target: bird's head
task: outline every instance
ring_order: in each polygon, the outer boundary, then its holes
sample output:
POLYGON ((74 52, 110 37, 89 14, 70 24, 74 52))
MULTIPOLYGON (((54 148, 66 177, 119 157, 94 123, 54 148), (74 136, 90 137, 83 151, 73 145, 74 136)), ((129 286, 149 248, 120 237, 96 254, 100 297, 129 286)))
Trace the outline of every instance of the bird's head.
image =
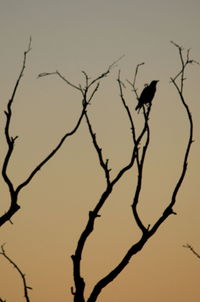
POLYGON ((156 86, 159 81, 160 80, 153 80, 150 85, 156 86))

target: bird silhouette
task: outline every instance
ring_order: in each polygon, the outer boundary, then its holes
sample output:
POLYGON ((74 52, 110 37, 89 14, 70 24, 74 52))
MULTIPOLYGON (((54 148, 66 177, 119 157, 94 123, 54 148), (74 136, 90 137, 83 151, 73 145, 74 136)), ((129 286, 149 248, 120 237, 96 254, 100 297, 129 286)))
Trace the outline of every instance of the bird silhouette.
POLYGON ((138 110, 138 113, 139 111, 145 103, 146 104, 150 104, 152 101, 156 91, 156 86, 159 81, 157 80, 153 80, 149 85, 145 86, 145 87, 142 92, 138 100, 138 103, 135 109, 136 110, 138 110))

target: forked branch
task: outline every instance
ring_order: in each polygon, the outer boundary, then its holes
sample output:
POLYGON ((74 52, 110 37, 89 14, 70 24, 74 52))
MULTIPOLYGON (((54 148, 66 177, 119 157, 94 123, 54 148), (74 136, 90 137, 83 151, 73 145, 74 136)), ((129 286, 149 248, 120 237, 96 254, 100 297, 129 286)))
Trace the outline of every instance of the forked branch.
MULTIPOLYGON (((15 146, 15 142, 18 137, 17 136, 13 137, 10 134, 10 126, 13 114, 12 111, 12 107, 16 94, 18 88, 22 78, 26 65, 27 55, 31 49, 31 37, 29 43, 27 50, 24 53, 23 61, 21 70, 15 84, 10 100, 8 101, 7 108, 5 112, 6 118, 6 122, 4 132, 5 130, 5 136, 7 144, 7 151, 3 162, 2 169, 2 175, 4 180, 8 187, 10 195, 10 205, 8 209, 5 213, 0 216, 0 227, 6 222, 11 220, 12 216, 20 209, 18 202, 18 196, 20 191, 30 183, 33 178, 44 165, 47 164, 50 159, 59 151, 66 139, 74 134, 78 129, 84 116, 87 107, 92 97, 90 97, 89 102, 84 98, 82 109, 79 117, 72 130, 65 133, 58 143, 40 163, 36 166, 25 180, 14 188, 13 182, 10 178, 7 171, 13 151, 15 146)), ((79 89, 82 94, 82 89, 75 85, 69 82, 67 82, 71 87, 79 89)), ((48 73, 39 74, 40 78, 42 76, 49 75, 48 73)), ((94 91, 96 92, 98 88, 98 84, 94 89, 93 94, 94 96, 94 91)), ((107 73, 109 73, 110 69, 109 70, 107 73)))
MULTIPOLYGON (((181 69, 175 77, 170 79, 171 80, 178 92, 181 102, 185 109, 189 123, 189 136, 184 156, 182 169, 178 180, 174 188, 171 199, 163 214, 158 219, 151 228, 149 224, 146 228, 138 215, 137 207, 142 186, 144 164, 150 140, 150 130, 148 122, 151 109, 151 105, 147 107, 143 106, 144 125, 142 131, 138 137, 136 135, 134 123, 129 109, 126 104, 123 92, 124 85, 120 79, 120 72, 118 77, 118 81, 120 92, 120 97, 123 105, 127 113, 127 116, 130 122, 133 136, 133 144, 134 146, 131 160, 127 166, 121 169, 117 176, 112 180, 107 181, 107 187, 94 209, 89 215, 88 222, 83 232, 80 237, 75 253, 72 257, 74 266, 74 271, 75 291, 73 291, 74 301, 78 302, 80 297, 80 302, 95 302, 103 289, 119 275, 128 264, 131 258, 143 248, 148 240, 154 235, 163 222, 167 219, 169 215, 174 214, 173 207, 175 204, 177 195, 182 184, 186 173, 188 159, 193 139, 193 125, 192 116, 184 98, 183 91, 185 76, 185 69, 188 64, 195 61, 189 59, 189 52, 187 52, 186 61, 183 59, 181 47, 178 52, 181 57, 181 69), (84 297, 85 281, 81 274, 81 267, 82 253, 87 239, 94 229, 95 219, 99 216, 99 212, 110 195, 115 185, 129 168, 130 169, 135 161, 137 162, 138 175, 138 179, 132 205, 133 216, 139 228, 142 232, 139 240, 131 246, 116 266, 107 274, 95 284, 87 300, 84 297), (143 138, 144 140, 143 147, 138 147, 143 138), (180 85, 175 81, 178 79, 180 80, 180 85)), ((90 126, 90 132, 94 146, 98 155, 100 163, 106 172, 107 166, 100 162, 103 160, 102 151, 94 135, 91 125, 90 126)), ((135 76, 132 84, 130 81, 137 98, 137 90, 135 86, 135 76)), ((137 68, 135 74, 137 75, 138 70, 137 68)), ((89 118, 87 121, 90 124, 89 118)))
MULTIPOLYGON (((128 164, 121 168, 115 177, 111 180, 110 174, 110 170, 108 167, 108 159, 104 161, 103 156, 102 149, 99 145, 97 140, 96 135, 93 130, 89 117, 87 113, 85 114, 86 120, 91 137, 93 145, 97 153, 100 166, 103 168, 106 181, 106 187, 99 200, 93 210, 89 212, 89 217, 86 226, 79 239, 75 253, 72 257, 73 262, 75 290, 72 291, 74 296, 74 302, 82 301, 81 302, 85 301, 84 295, 85 283, 84 279, 81 273, 81 263, 83 250, 87 240, 93 231, 96 218, 100 216, 99 213, 108 199, 114 187, 128 170, 132 168, 137 157, 138 147, 147 130, 147 119, 145 120, 144 125, 138 137, 136 137, 135 128, 130 109, 126 103, 125 98, 123 92, 123 84, 120 78, 120 72, 117 79, 119 87, 120 93, 120 98, 128 119, 130 123, 131 129, 132 134, 133 146, 131 157, 128 164)), ((120 264, 120 268, 115 270, 115 272, 110 274, 104 278, 95 286, 90 295, 87 301, 95 301, 102 288, 112 281, 113 277, 115 278, 119 272, 122 266, 120 264)))
POLYGON ((180 71, 173 77, 171 77, 171 81, 174 86, 176 89, 179 95, 180 99, 182 105, 185 110, 188 122, 189 122, 189 135, 188 139, 183 160, 182 169, 180 173, 180 177, 179 177, 172 193, 172 195, 171 200, 163 213, 163 215, 159 218, 150 231, 152 235, 153 235, 162 223, 167 219, 169 215, 174 214, 176 214, 173 209, 174 206, 176 202, 176 198, 180 188, 182 184, 186 174, 188 164, 188 160, 191 148, 193 141, 193 122, 192 115, 189 108, 188 103, 187 105, 183 91, 184 84, 185 78, 185 76, 184 78, 186 67, 190 64, 194 63, 198 64, 199 63, 194 60, 190 59, 189 55, 189 51, 187 51, 187 54, 185 59, 184 60, 183 52, 183 48, 177 44, 173 42, 173 45, 178 48, 179 56, 180 56, 181 66, 180 71), (178 80, 180 81, 178 84, 178 80))

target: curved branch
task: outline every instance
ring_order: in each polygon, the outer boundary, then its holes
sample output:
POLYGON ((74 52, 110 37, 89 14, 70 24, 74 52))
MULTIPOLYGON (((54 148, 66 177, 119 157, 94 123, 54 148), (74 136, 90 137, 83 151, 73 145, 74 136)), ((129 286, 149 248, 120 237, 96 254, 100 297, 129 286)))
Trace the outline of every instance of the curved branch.
POLYGON ((28 295, 28 290, 32 290, 32 288, 31 287, 27 285, 27 283, 25 275, 21 270, 17 264, 6 254, 4 247, 5 243, 4 245, 1 245, 1 250, 0 255, 2 255, 10 264, 14 266, 14 267, 17 271, 19 274, 21 278, 23 283, 24 293, 24 297, 26 302, 30 302, 29 293, 28 295))
POLYGON ((151 104, 147 109, 147 113, 146 110, 143 106, 144 123, 146 127, 146 140, 143 146, 141 153, 141 158, 139 158, 140 153, 138 151, 137 156, 137 163, 138 175, 136 188, 134 196, 132 205, 131 205, 133 213, 133 215, 138 226, 143 233, 146 233, 147 229, 146 228, 142 222, 141 218, 140 218, 137 210, 137 206, 139 202, 139 198, 142 187, 143 174, 144 164, 145 159, 150 141, 150 129, 148 123, 149 118, 151 110, 151 104))
MULTIPOLYGON (((60 149, 67 138, 71 136, 77 131, 86 112, 86 109, 88 105, 98 88, 99 84, 97 84, 88 102, 86 98, 83 101, 82 109, 79 117, 73 129, 65 134, 58 143, 56 147, 35 167, 27 178, 20 184, 15 189, 12 181, 8 175, 7 170, 11 157, 13 153, 15 141, 17 138, 17 136, 13 138, 10 135, 10 125, 12 117, 12 107, 16 93, 23 75, 26 65, 27 54, 30 52, 31 48, 31 37, 29 43, 27 50, 24 53, 23 61, 21 70, 18 77, 13 90, 12 95, 7 105, 7 111, 5 111, 6 118, 6 122, 4 132, 5 130, 5 136, 8 148, 2 167, 2 175, 4 180, 8 187, 10 194, 10 206, 8 210, 4 214, 0 216, 0 227, 7 221, 11 221, 12 216, 21 208, 17 203, 18 195, 21 190, 30 183, 33 178, 38 172, 60 149)), ((80 90, 80 91, 83 96, 83 90, 75 85, 68 81, 63 77, 63 78, 67 83, 69 85, 80 90)), ((43 76, 48 75, 47 73, 39 74, 39 77, 43 76)), ((58 72, 55 73, 62 77, 58 72)))
POLYGON ((7 104, 7 111, 5 111, 6 118, 6 122, 4 130, 6 140, 8 148, 3 164, 2 169, 2 175, 4 179, 4 180, 8 187, 11 194, 12 196, 14 191, 13 185, 10 179, 7 174, 7 168, 12 154, 14 149, 14 143, 17 138, 17 137, 14 138, 10 136, 10 126, 12 115, 12 107, 16 93, 23 75, 26 65, 27 54, 31 51, 31 36, 30 38, 27 50, 24 52, 23 61, 22 65, 21 70, 15 84, 11 97, 7 104))
POLYGON ((32 179, 39 170, 54 156, 61 147, 65 141, 68 137, 73 135, 76 132, 80 125, 84 115, 86 111, 87 104, 86 103, 83 107, 82 111, 78 120, 78 121, 73 129, 69 132, 64 135, 56 147, 47 155, 45 159, 41 161, 31 173, 27 179, 19 185, 17 186, 16 190, 16 194, 18 194, 22 188, 29 184, 32 179))
MULTIPOLYGON (((155 233, 160 226, 167 218, 171 214, 175 214, 172 208, 175 203, 177 194, 181 186, 186 173, 187 167, 187 161, 189 156, 191 145, 193 141, 193 125, 192 116, 190 112, 189 108, 184 99, 183 94, 183 86, 184 76, 181 75, 184 74, 185 68, 182 68, 182 72, 180 73, 181 79, 180 89, 176 83, 175 85, 180 97, 182 103, 186 111, 190 126, 188 144, 187 144, 184 158, 182 171, 179 179, 175 187, 173 192, 171 201, 161 217, 158 220, 150 230, 150 226, 146 229, 143 225, 137 213, 136 208, 138 201, 139 194, 142 184, 142 171, 145 157, 146 153, 149 143, 149 135, 148 120, 145 109, 144 107, 143 109, 146 120, 148 130, 146 142, 143 148, 141 159, 140 160, 137 152, 138 177, 138 181, 135 198, 133 202, 133 206, 134 216, 139 227, 143 231, 142 236, 137 243, 133 244, 119 263, 119 264, 104 277, 96 283, 87 301, 88 302, 95 302, 97 298, 102 290, 104 288, 118 276, 126 266, 131 258, 143 248, 145 244, 155 233)), ((174 83, 177 77, 172 82, 174 83)), ((187 58, 189 63, 188 56, 187 58)))
MULTIPOLYGON (((110 178, 109 170, 106 162, 108 161, 104 162, 101 149, 98 144, 87 114, 85 114, 87 123, 94 147, 98 155, 100 165, 101 165, 104 170, 107 183, 106 189, 102 194, 93 211, 90 211, 88 221, 78 241, 77 247, 73 256, 72 254, 73 265, 73 269, 75 288, 76 289, 73 293, 75 302, 84 302, 84 295, 85 283, 84 279, 81 275, 81 262, 83 250, 86 242, 88 238, 94 229, 94 224, 97 217, 100 217, 99 212, 102 208, 110 195, 115 185, 127 171, 131 169, 134 163, 137 156, 138 146, 140 143, 147 130, 147 119, 146 119, 142 130, 138 137, 136 137, 134 123, 129 109, 125 101, 123 93, 122 85, 119 72, 118 81, 120 92, 120 96, 122 104, 126 111, 131 127, 132 131, 133 143, 133 148, 130 160, 128 164, 122 168, 115 177, 111 181, 110 178)), ((101 284, 105 284, 104 280, 101 284)))
POLYGON ((185 177, 187 169, 189 155, 193 141, 193 122, 192 115, 186 102, 183 93, 183 85, 184 79, 183 75, 188 64, 190 64, 195 61, 194 60, 190 60, 188 56, 188 51, 187 53, 187 57, 185 61, 183 60, 182 51, 182 47, 181 47, 174 43, 173 43, 177 48, 178 46, 179 53, 181 57, 181 65, 182 63, 181 69, 177 74, 175 77, 171 78, 171 81, 175 87, 179 95, 182 104, 186 112, 187 117, 189 122, 189 134, 188 143, 187 143, 183 161, 182 169, 180 175, 180 176, 176 184, 172 194, 171 200, 163 213, 163 215, 159 218, 150 231, 153 235, 154 234, 161 224, 167 219, 169 215, 173 214, 177 214, 173 211, 173 207, 175 204, 177 195, 185 177), (178 85, 176 81, 180 76, 180 85, 178 85))
POLYGON ((85 113, 85 116, 89 132, 91 136, 94 147, 95 148, 98 155, 100 165, 104 171, 105 176, 107 184, 108 186, 110 183, 110 173, 111 169, 108 168, 108 159, 105 161, 104 161, 102 153, 102 148, 100 148, 97 142, 96 135, 93 131, 92 126, 91 124, 87 113, 85 113))
POLYGON ((2 176, 9 189, 11 201, 10 206, 7 212, 0 217, 0 226, 2 226, 5 222, 10 220, 13 215, 18 211, 20 207, 17 203, 17 195, 14 189, 13 183, 12 182, 7 173, 7 169, 14 149, 14 145, 15 141, 17 138, 17 136, 13 138, 13 137, 10 136, 10 126, 12 115, 12 107, 16 94, 18 88, 20 83, 23 76, 24 71, 26 67, 26 61, 28 53, 31 51, 31 41, 32 43, 31 36, 30 38, 27 50, 24 53, 22 65, 19 75, 17 79, 10 99, 7 104, 7 111, 5 111, 6 119, 6 121, 4 131, 7 144, 7 152, 4 159, 2 167, 2 176))
POLYGON ((87 301, 88 302, 95 302, 103 288, 104 288, 116 278, 123 270, 128 264, 133 255, 137 254, 143 247, 149 238, 147 234, 145 235, 143 234, 141 238, 138 242, 131 246, 131 247, 119 263, 113 270, 100 280, 97 283, 94 287, 87 301))

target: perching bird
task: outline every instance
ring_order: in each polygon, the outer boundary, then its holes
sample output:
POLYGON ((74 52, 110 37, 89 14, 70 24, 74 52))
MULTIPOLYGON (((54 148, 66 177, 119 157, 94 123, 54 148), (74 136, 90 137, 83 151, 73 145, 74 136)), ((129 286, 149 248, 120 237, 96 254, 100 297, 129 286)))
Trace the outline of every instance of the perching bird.
POLYGON ((152 101, 156 91, 156 87, 158 80, 153 80, 151 83, 144 88, 138 100, 138 104, 135 109, 136 110, 141 109, 144 104, 150 104, 152 101))

